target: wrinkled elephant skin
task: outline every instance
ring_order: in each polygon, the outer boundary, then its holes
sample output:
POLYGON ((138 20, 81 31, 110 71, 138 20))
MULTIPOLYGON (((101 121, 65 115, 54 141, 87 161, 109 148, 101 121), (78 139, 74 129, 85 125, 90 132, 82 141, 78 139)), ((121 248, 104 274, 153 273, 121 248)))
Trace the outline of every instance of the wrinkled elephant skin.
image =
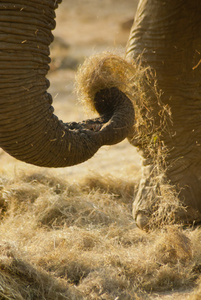
POLYGON ((47 91, 49 83, 46 77, 49 67, 49 46, 53 39, 52 31, 55 26, 55 11, 60 1, 56 0, 35 0, 34 2, 24 1, 13 1, 5 2, 0 4, 0 24, 1 32, 0 55, 1 70, 0 79, 1 94, 0 99, 0 146, 11 155, 18 159, 35 165, 47 167, 62 167, 74 165, 82 162, 90 158, 103 145, 113 144, 125 139, 133 126, 134 122, 134 112, 133 105, 124 93, 113 87, 99 91, 95 97, 101 113, 100 118, 93 120, 89 120, 78 123, 63 123, 53 114, 52 97, 47 91), (93 130, 96 124, 101 125, 99 130, 93 130), (106 112, 104 109, 104 101, 108 103, 106 112))

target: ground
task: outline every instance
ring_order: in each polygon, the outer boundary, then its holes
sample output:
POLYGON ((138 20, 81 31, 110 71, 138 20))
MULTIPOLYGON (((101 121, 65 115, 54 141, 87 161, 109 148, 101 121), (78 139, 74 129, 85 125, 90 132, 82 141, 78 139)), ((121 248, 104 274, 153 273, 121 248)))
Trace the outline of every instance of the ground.
MULTIPOLYGON (((200 229, 183 229, 173 225, 150 232, 143 232, 136 227, 131 215, 132 202, 140 179, 140 157, 135 148, 125 141, 115 146, 102 148, 92 159, 78 166, 60 169, 48 169, 32 166, 16 160, 0 150, 1 173, 0 178, 0 206, 2 214, 0 228, 0 299, 102 299, 106 300, 163 299, 200 299, 201 233, 200 229)), ((64 121, 79 121, 92 115, 80 104, 76 94, 74 85, 77 67, 89 56, 104 51, 110 51, 123 55, 138 1, 132 0, 65 0, 57 12, 57 27, 55 31, 55 41, 51 47, 52 63, 48 77, 51 82, 50 90, 54 100, 55 113, 64 121)))

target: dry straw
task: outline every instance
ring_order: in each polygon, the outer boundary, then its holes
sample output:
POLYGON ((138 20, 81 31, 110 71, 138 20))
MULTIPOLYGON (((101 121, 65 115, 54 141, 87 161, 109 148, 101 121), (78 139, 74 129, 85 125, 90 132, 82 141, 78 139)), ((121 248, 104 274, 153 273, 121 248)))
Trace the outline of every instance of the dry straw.
MULTIPOLYGON (((189 289, 195 285, 197 277, 200 286, 199 276, 201 260, 200 251, 200 230, 192 232, 180 229, 176 226, 171 226, 147 233, 137 229, 131 216, 131 182, 126 183, 123 177, 115 187, 113 179, 109 177, 102 178, 97 174, 83 181, 78 180, 72 185, 72 179, 55 177, 48 172, 43 172, 34 173, 31 168, 27 166, 25 174, 21 173, 11 180, 7 180, 6 173, 2 193, 2 199, 7 203, 0 225, 0 299, 45 299, 50 300, 55 299, 112 299, 149 299, 149 293, 168 291, 184 287, 189 289)), ((199 289, 195 294, 199 293, 199 289)))
POLYGON ((86 59, 82 66, 78 70, 76 78, 76 86, 79 97, 83 102, 89 104, 93 110, 94 106, 93 105, 94 95, 102 89, 114 87, 118 88, 127 95, 134 104, 135 94, 136 92, 134 88, 135 87, 135 83, 139 81, 138 77, 142 76, 142 72, 133 64, 128 63, 126 60, 119 56, 106 52, 107 53, 98 54, 90 57, 86 59))

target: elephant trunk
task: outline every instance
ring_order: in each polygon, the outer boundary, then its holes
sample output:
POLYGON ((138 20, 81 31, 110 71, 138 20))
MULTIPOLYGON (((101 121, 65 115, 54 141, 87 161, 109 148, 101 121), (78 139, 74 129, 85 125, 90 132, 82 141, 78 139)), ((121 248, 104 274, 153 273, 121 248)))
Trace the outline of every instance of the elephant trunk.
POLYGON ((0 4, 0 23, 1 29, 0 42, 0 87, 1 91, 0 100, 0 146, 8 153, 16 158, 25 162, 40 166, 51 167, 63 167, 78 164, 90 158, 102 145, 115 143, 124 139, 128 134, 133 125, 134 119, 134 113, 133 106, 128 98, 119 90, 115 87, 98 92, 94 98, 94 102, 101 102, 96 108, 102 116, 96 120, 88 121, 77 124, 75 123, 64 123, 57 118, 54 114, 51 95, 47 93, 49 82, 46 77, 49 67, 49 45, 53 40, 53 36, 51 32, 55 26, 55 10, 61 1, 49 0, 36 0, 33 2, 22 1, 0 4), (93 126, 94 122, 99 124, 99 129, 94 131, 93 126), (109 102, 107 106, 101 104, 105 101, 109 102))

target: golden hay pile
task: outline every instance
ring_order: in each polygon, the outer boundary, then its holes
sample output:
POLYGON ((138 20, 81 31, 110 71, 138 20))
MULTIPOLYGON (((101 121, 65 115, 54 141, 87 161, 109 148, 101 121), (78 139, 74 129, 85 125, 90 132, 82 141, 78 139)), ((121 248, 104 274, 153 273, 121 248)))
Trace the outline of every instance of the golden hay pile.
POLYGON ((104 178, 99 175, 81 179, 73 183, 58 176, 54 177, 47 171, 35 172, 27 167, 26 173, 22 172, 16 176, 10 176, 9 172, 4 171, 1 176, 1 190, 0 197, 1 211, 0 240, 0 299, 56 299, 103 299, 107 300, 122 299, 153 299, 154 294, 169 291, 190 289, 191 299, 199 299, 199 294, 201 290, 201 232, 199 228, 194 230, 188 229, 184 230, 175 226, 169 226, 150 232, 144 232, 135 227, 131 214, 132 199, 136 188, 136 183, 108 178, 104 178))

